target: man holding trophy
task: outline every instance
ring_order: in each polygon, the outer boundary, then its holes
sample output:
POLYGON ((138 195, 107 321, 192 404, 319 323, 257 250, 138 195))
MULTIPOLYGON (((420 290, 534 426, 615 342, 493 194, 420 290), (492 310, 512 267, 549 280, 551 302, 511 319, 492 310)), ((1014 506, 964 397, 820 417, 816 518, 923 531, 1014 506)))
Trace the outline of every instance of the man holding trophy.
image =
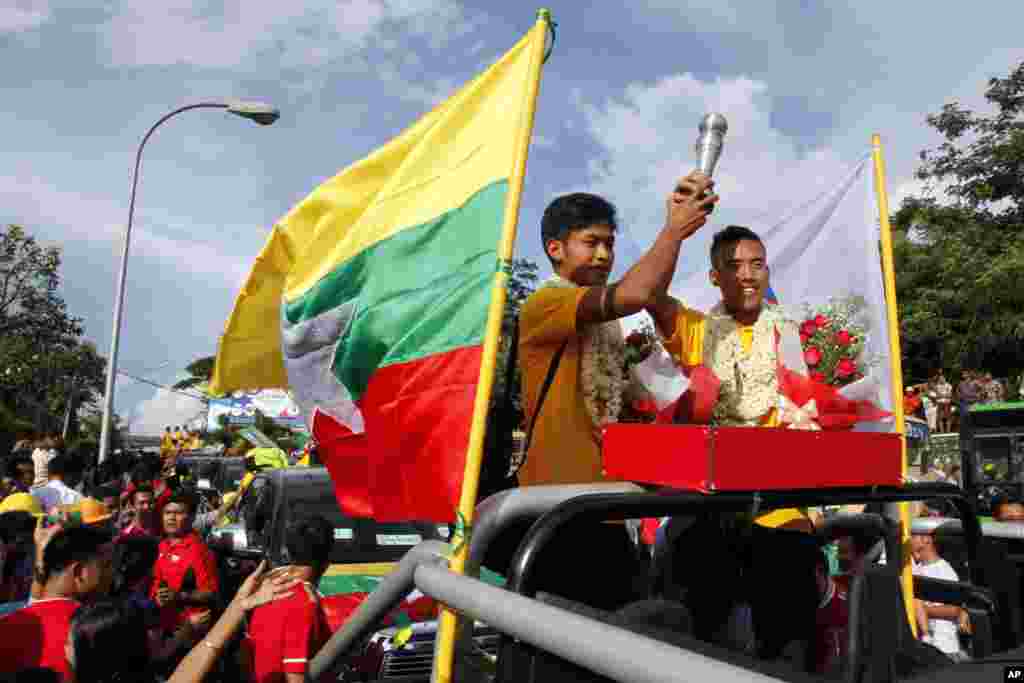
MULTIPOLYGON (((765 248, 758 235, 746 228, 732 225, 715 235, 711 250, 710 281, 722 291, 722 301, 706 314, 688 309, 668 294, 683 242, 703 226, 718 199, 711 179, 728 125, 721 114, 708 114, 701 123, 696 147, 698 169, 678 181, 666 202, 666 224, 651 247, 618 282, 608 284, 617 226, 614 207, 601 197, 580 193, 559 197, 547 207, 542 223, 544 246, 555 272, 521 307, 519 351, 527 416, 527 456, 519 477, 522 485, 585 483, 603 480, 599 434, 607 424, 615 422, 630 389, 624 361, 624 343, 618 319, 646 310, 655 321, 670 354, 690 374, 691 388, 676 410, 679 421, 768 427, 779 426, 778 341, 799 342, 798 331, 771 307, 763 305, 769 273, 765 248)), ((807 527, 806 519, 792 510, 765 515, 757 521, 766 525, 807 527)))

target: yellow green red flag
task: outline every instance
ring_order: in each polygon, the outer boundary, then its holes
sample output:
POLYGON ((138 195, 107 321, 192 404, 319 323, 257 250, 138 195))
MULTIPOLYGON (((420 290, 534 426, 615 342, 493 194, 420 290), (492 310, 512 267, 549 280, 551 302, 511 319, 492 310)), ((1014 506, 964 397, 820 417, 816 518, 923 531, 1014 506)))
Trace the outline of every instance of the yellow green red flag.
POLYGON ((351 514, 387 519, 452 520, 459 499, 489 306, 499 263, 498 246, 509 201, 521 188, 512 186, 516 164, 526 163, 519 151, 532 123, 531 85, 540 77, 537 42, 546 40, 546 27, 539 23, 496 63, 387 144, 318 187, 278 222, 252 269, 221 337, 211 389, 218 393, 241 389, 290 387, 319 443, 320 455, 330 469, 342 508, 351 514))

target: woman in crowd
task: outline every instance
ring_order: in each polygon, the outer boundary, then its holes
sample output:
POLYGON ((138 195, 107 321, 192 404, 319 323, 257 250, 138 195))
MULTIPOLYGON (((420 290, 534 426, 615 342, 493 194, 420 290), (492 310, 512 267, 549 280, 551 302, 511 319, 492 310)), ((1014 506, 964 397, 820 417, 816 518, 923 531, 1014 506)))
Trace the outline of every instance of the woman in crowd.
MULTIPOLYGON (((126 603, 103 601, 79 608, 73 617, 66 647, 66 655, 75 680, 84 683, 149 683, 158 680, 151 666, 144 618, 141 611, 126 603)), ((221 617, 203 640, 196 644, 171 675, 168 683, 200 683, 215 665, 226 645, 242 625, 248 612, 259 606, 288 595, 299 583, 286 577, 272 577, 265 574, 265 561, 246 579, 221 617)))

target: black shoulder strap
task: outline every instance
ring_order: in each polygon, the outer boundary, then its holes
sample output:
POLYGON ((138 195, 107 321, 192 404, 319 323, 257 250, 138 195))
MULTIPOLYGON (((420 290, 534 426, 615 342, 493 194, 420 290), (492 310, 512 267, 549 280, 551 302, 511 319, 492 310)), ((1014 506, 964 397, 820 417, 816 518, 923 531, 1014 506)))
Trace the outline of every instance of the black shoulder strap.
POLYGON ((543 384, 541 388, 536 407, 530 421, 522 453, 527 454, 530 446, 535 425, 550 387, 557 371, 561 358, 569 343, 568 338, 558 349, 553 357, 543 384))

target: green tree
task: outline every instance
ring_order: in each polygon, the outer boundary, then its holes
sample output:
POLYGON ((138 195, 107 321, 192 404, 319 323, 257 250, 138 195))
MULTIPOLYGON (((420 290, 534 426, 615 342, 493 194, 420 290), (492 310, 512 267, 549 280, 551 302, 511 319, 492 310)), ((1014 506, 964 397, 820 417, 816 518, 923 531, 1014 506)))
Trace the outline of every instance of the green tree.
MULTIPOLYGON (((491 401, 491 409, 494 410, 504 396, 506 371, 514 328, 517 324, 521 305, 536 288, 538 267, 531 259, 513 259, 511 265, 502 325, 502 333, 497 360, 495 377, 491 401)), ((516 369, 512 391, 513 407, 521 418, 523 411, 521 399, 520 376, 516 369)))
POLYGON ((926 193, 907 199, 893 217, 894 243, 906 379, 919 381, 939 366, 955 374, 963 368, 984 368, 999 376, 1018 376, 1024 364, 1021 342, 1024 337, 1024 289, 1019 286, 1024 274, 1024 62, 1004 78, 991 78, 984 96, 994 110, 988 114, 974 112, 953 101, 926 121, 946 138, 936 149, 923 152, 917 177, 926 182, 926 193), (934 193, 943 188, 945 196, 941 202, 934 193))
POLYGON ((193 361, 186 367, 189 377, 180 381, 175 383, 172 388, 178 390, 196 389, 207 395, 208 385, 212 377, 215 360, 215 356, 204 356, 193 361))
POLYGON ((59 291, 61 258, 59 248, 42 246, 20 226, 9 225, 0 230, 0 399, 11 413, 31 422, 39 430, 63 430, 65 416, 70 412, 72 418, 77 416, 77 407, 98 398, 102 391, 105 361, 92 344, 82 340, 81 320, 70 315, 59 291))
POLYGON ((61 256, 59 248, 42 246, 20 226, 8 225, 0 231, 0 337, 28 337, 44 343, 71 337, 76 338, 82 334, 81 319, 70 316, 65 303, 59 293, 61 256))

